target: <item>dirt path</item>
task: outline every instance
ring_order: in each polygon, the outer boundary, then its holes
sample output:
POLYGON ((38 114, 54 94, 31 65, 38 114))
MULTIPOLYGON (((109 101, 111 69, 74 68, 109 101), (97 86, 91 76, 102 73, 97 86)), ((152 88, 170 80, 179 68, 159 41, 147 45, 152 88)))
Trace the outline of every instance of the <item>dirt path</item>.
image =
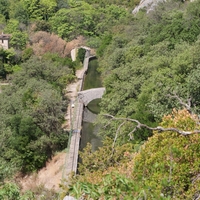
MULTIPOLYGON (((76 74, 77 80, 73 83, 69 84, 66 89, 67 93, 68 94, 66 94, 71 101, 71 103, 76 101, 77 99, 76 100, 77 96, 77 93, 79 90, 81 82, 81 80, 83 77, 84 69, 82 68, 78 70, 77 69, 76 74)), ((71 125, 70 118, 70 106, 69 104, 66 115, 65 116, 65 120, 66 120, 64 124, 64 128, 66 129, 70 129, 70 123, 71 125)))
MULTIPOLYGON (((59 183, 60 185, 62 179, 63 173, 65 173, 64 167, 67 157, 67 153, 63 151, 56 154, 51 160, 46 163, 46 167, 42 168, 37 174, 33 174, 20 179, 20 181, 19 181, 23 191, 29 190, 33 191, 33 190, 41 185, 50 190, 53 189, 58 192, 59 190, 59 183)), ((84 69, 83 68, 81 69, 76 71, 77 80, 73 83, 68 85, 66 89, 68 98, 72 101, 76 100, 78 90, 80 86, 80 82, 83 74, 84 73, 84 69)), ((65 117, 66 121, 64 125, 64 128, 70 129, 70 106, 69 104, 65 117)))

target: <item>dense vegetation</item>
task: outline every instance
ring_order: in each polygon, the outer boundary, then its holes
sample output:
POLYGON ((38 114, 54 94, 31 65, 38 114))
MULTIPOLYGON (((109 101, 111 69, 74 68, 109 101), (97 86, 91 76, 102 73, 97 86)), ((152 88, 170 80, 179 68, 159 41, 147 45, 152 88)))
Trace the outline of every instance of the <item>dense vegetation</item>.
POLYGON ((137 125, 133 123, 114 120, 104 117, 105 113, 120 117, 132 118, 150 126, 160 125, 164 127, 174 127, 186 131, 198 129, 199 119, 194 117, 194 113, 199 114, 199 85, 198 81, 199 73, 199 37, 200 33, 198 11, 199 0, 188 4, 179 2, 169 1, 158 6, 155 11, 147 14, 143 10, 134 17, 130 17, 120 25, 113 26, 111 31, 105 35, 97 52, 99 56, 100 67, 106 92, 102 100, 101 107, 102 116, 100 122, 105 128, 100 131, 104 138, 108 137, 113 139, 105 139, 104 146, 96 152, 92 153, 89 145, 83 155, 84 160, 80 167, 80 176, 76 177, 72 185, 69 189, 69 193, 78 197, 84 194, 86 199, 184 199, 194 199, 199 196, 199 138, 198 134, 185 137, 172 132, 154 133, 143 128, 131 133, 137 125), (173 108, 183 111, 172 112, 173 108), (123 146, 129 144, 133 146, 123 146))
MULTIPOLYGON (((0 0, 0 29, 5 33, 11 34, 11 47, 7 50, 0 49, 0 74, 2 81, 6 81, 11 84, 5 87, 0 96, 0 113, 2 121, 0 125, 1 148, 0 155, 0 199, 35 199, 34 194, 28 193, 21 196, 18 186, 8 182, 19 171, 26 173, 39 169, 55 151, 64 149, 69 135, 62 130, 63 117, 68 103, 63 90, 67 84, 74 80, 75 67, 80 63, 72 63, 67 56, 67 42, 82 35, 86 40, 88 46, 96 49, 103 81, 106 91, 101 103, 101 115, 99 121, 102 125, 101 133, 104 145, 97 152, 92 152, 89 144, 81 155, 84 159, 79 169, 80 175, 72 178, 71 186, 62 185, 64 196, 68 193, 73 196, 78 197, 85 195, 85 199, 194 199, 199 197, 200 179, 199 133, 185 136, 172 132, 154 132, 143 128, 135 130, 136 125, 131 121, 112 120, 103 114, 107 113, 117 117, 136 119, 149 126, 173 127, 185 131, 199 130, 200 88, 199 80, 200 70, 200 58, 199 51, 200 37, 199 0, 190 3, 181 1, 167 1, 159 5, 147 15, 144 9, 134 16, 130 12, 139 1, 108 1, 38 0, 0 0)), ((79 54, 81 62, 83 57, 82 49, 79 54)))
MULTIPOLYGON (((114 152, 111 156, 112 148, 111 144, 108 139, 104 146, 99 149, 99 151, 92 154, 89 146, 82 155, 84 159, 79 176, 75 179, 72 186, 69 191, 73 196, 78 197, 83 196, 87 199, 164 199, 195 199, 199 194, 200 181, 199 180, 199 161, 200 151, 199 142, 200 136, 199 134, 195 134, 184 136, 171 132, 154 132, 153 136, 149 138, 147 142, 138 151, 136 147, 134 148, 127 144, 116 147, 114 152)), ((180 129, 184 129, 183 126, 187 125, 187 130, 199 129, 199 125, 196 124, 199 120, 197 116, 191 116, 186 110, 178 111, 174 110, 172 114, 164 117, 161 125, 164 127, 175 127, 180 129)))

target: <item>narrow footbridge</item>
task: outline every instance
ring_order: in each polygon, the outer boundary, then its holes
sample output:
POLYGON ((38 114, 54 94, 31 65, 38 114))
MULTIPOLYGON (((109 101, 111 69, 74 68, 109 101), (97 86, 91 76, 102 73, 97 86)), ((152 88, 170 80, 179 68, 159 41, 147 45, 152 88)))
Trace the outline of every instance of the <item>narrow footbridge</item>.
POLYGON ((86 107, 88 104, 88 103, 95 99, 103 98, 102 97, 105 91, 105 88, 103 87, 100 88, 96 88, 85 90, 78 92, 78 98, 86 107))
MULTIPOLYGON (((66 180, 67 180, 71 172, 77 173, 78 159, 78 155, 81 135, 82 127, 82 120, 86 121, 87 122, 92 121, 94 120, 87 116, 87 114, 86 113, 84 120, 83 117, 83 111, 84 105, 87 106, 89 102, 90 102, 95 99, 102 98, 103 95, 105 91, 105 88, 95 88, 87 90, 82 90, 83 83, 85 74, 86 73, 88 68, 88 64, 90 60, 91 59, 97 57, 94 55, 90 55, 90 49, 86 48, 86 52, 84 61, 83 66, 84 70, 82 74, 78 77, 80 80, 80 84, 78 90, 79 91, 75 102, 75 106, 72 108, 70 105, 70 129, 69 150, 66 163, 65 171, 65 175, 62 176, 66 178, 66 180)), ((89 113, 88 109, 86 112, 89 113)))

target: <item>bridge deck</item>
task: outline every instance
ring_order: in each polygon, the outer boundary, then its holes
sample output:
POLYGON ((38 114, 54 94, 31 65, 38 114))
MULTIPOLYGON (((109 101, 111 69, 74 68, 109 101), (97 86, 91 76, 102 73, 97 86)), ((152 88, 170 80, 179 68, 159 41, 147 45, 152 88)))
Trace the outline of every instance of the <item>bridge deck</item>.
MULTIPOLYGON (((71 134, 70 144, 67 162, 65 177, 67 180, 67 176, 72 172, 77 172, 78 159, 80 138, 81 136, 82 122, 83 108, 83 104, 77 97, 77 101, 75 102, 75 106, 74 108, 70 108, 71 116, 71 130, 70 128, 71 134)), ((90 58, 97 57, 95 56, 90 56, 90 54, 89 49, 86 53, 83 66, 84 70, 83 74, 78 77, 81 81, 81 82, 79 89, 79 93, 82 89, 82 88, 85 72, 87 71, 90 58)))
POLYGON ((75 105, 74 111, 72 110, 73 113, 72 118, 73 118, 72 120, 71 137, 70 147, 69 149, 68 162, 66 167, 67 174, 68 174, 73 171, 74 172, 76 173, 77 171, 78 159, 78 155, 80 143, 81 131, 82 118, 83 104, 78 102, 75 105))
MULTIPOLYGON (((70 126, 71 135, 69 149, 65 174, 66 178, 72 172, 77 172, 78 158, 79 149, 82 125, 83 104, 82 102, 77 101, 75 102, 75 106, 74 108, 70 108, 71 128, 70 126)), ((87 71, 88 67, 89 59, 95 56, 90 56, 90 55, 89 51, 86 51, 86 53, 83 66, 84 69, 83 74, 80 75, 79 79, 81 80, 80 85, 78 89, 80 92, 82 89, 82 88, 85 72, 87 71)))

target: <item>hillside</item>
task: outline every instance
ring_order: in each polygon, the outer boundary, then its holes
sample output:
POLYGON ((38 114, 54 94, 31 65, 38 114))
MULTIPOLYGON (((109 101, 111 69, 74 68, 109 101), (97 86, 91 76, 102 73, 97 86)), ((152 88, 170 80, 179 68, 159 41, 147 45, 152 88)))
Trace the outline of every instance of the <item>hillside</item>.
POLYGON ((199 137, 200 85, 199 81, 200 69, 199 43, 200 27, 199 13, 200 1, 178 1, 167 0, 159 3, 149 12, 143 8, 133 14, 133 7, 146 5, 147 1, 126 1, 75 1, 59 0, 45 1, 21 0, 17 2, 13 0, 1 0, 0 5, 0 30, 10 36, 9 49, 0 48, 0 73, 1 81, 9 84, 1 88, 0 101, 0 115, 2 120, 0 126, 0 199, 29 199, 46 198, 62 199, 67 194, 76 198, 95 199, 198 199, 200 195, 199 165, 200 161, 199 137), (80 155, 85 160, 79 164, 79 174, 71 179, 70 185, 62 183, 59 193, 42 189, 35 191, 31 189, 26 192, 22 191, 15 178, 17 174, 21 174, 25 177, 34 172, 39 172, 56 153, 65 149, 69 138, 69 133, 63 130, 67 110, 70 100, 66 95, 66 89, 76 81, 76 72, 82 65, 80 57, 73 63, 69 54, 73 46, 79 46, 84 44, 95 50, 99 64, 99 70, 106 91, 101 102, 101 112, 97 123, 102 127, 99 131, 103 140, 103 146, 96 151, 92 153, 90 143, 80 155))
POLYGON ((140 9, 145 9, 147 13, 147 14, 151 11, 153 11, 156 6, 160 3, 164 2, 166 0, 155 0, 157 1, 153 0, 141 0, 138 6, 136 6, 132 12, 134 14, 138 13, 140 9))
MULTIPOLYGON (((141 0, 139 4, 134 8, 132 12, 133 14, 137 14, 139 11, 139 10, 145 9, 147 14, 152 11, 155 10, 155 9, 158 5, 162 3, 167 2, 166 0, 141 0)), ((192 2, 195 0, 190 0, 188 1, 192 2)), ((185 2, 185 0, 182 0, 182 2, 185 2)))

